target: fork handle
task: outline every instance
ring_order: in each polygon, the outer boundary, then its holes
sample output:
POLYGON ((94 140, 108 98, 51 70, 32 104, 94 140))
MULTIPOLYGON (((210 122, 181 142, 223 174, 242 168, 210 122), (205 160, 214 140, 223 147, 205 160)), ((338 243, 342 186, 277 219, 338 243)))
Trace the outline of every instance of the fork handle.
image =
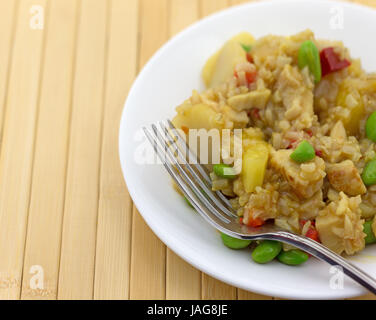
POLYGON ((338 266, 342 267, 344 273, 355 281, 361 285, 366 288, 374 294, 376 294, 376 280, 365 272, 342 257, 324 246, 318 242, 306 237, 301 236, 286 232, 281 231, 279 232, 265 234, 265 239, 267 238, 270 240, 277 240, 294 246, 308 253, 317 258, 334 266, 338 266))

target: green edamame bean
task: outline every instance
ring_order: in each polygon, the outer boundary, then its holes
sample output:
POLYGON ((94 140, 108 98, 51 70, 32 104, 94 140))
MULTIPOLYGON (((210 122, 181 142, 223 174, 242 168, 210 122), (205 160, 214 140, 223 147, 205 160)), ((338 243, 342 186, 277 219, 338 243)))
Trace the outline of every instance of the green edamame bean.
POLYGON ((366 245, 367 244, 371 244, 376 243, 376 237, 374 233, 373 234, 372 225, 372 221, 367 221, 364 223, 363 230, 366 235, 365 240, 366 245))
POLYGON ((184 196, 183 197, 184 199, 188 205, 190 207, 194 209, 193 205, 192 205, 188 199, 184 196))
POLYGON ((299 50, 298 55, 298 65, 300 69, 303 69, 307 65, 309 69, 312 74, 313 74, 315 83, 316 83, 320 82, 322 74, 321 68, 320 55, 318 50, 315 44, 310 40, 303 42, 299 50))
POLYGON ((242 48, 248 53, 251 51, 252 47, 253 46, 242 44, 241 43, 242 48))
POLYGON ((279 242, 270 240, 267 240, 263 241, 253 250, 252 255, 253 260, 258 263, 263 264, 267 263, 273 260, 280 252, 282 248, 282 244, 279 242))
POLYGON ((221 237, 224 244, 226 246, 229 248, 234 249, 241 249, 245 248, 250 245, 251 241, 252 240, 246 240, 234 238, 223 233, 221 233, 221 237))
POLYGON ((235 175, 232 167, 226 164, 217 164, 213 165, 213 170, 215 174, 219 177, 225 178, 228 179, 232 179, 236 178, 237 175, 236 174, 235 175))
POLYGON ((376 111, 369 116, 366 122, 366 132, 367 138, 368 138, 374 142, 376 142, 376 111))
POLYGON ((376 184, 376 160, 371 160, 366 164, 364 168, 361 176, 363 181, 366 186, 368 186, 376 184))
POLYGON ((308 260, 309 256, 304 252, 298 249, 294 249, 287 251, 283 251, 278 255, 277 259, 282 263, 288 265, 295 265, 293 266, 299 265, 303 263, 308 260))
POLYGON ((290 158, 297 162, 301 163, 309 161, 315 158, 315 150, 311 144, 306 140, 302 140, 290 156, 290 158))

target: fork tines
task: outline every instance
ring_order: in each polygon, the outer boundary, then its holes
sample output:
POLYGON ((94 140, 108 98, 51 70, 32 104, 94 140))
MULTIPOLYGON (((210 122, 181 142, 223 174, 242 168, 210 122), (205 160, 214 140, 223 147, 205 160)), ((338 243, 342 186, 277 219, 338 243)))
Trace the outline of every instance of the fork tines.
POLYGON ((226 224, 231 222, 237 217, 233 210, 229 201, 222 193, 211 191, 211 180, 207 170, 204 166, 200 164, 199 158, 189 148, 184 137, 174 126, 169 119, 165 122, 159 122, 158 125, 152 124, 150 129, 145 127, 143 129, 147 138, 152 145, 156 153, 168 172, 182 192, 194 207, 201 215, 212 223, 214 222, 216 226, 226 224))

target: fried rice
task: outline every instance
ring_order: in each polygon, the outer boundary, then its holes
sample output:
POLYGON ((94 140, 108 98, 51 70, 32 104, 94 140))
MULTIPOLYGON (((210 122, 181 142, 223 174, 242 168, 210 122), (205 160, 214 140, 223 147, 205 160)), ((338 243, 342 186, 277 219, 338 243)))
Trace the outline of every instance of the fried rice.
MULTIPOLYGON (((364 220, 373 220, 373 229, 376 234, 376 185, 366 186, 360 176, 367 162, 375 158, 375 143, 367 138, 365 130, 366 119, 376 110, 376 74, 368 74, 362 69, 360 61, 351 57, 349 51, 342 42, 316 39, 312 31, 306 30, 290 37, 269 35, 254 41, 251 35, 243 33, 233 38, 218 52, 209 59, 203 71, 203 77, 207 88, 203 92, 193 91, 192 96, 176 108, 177 114, 173 121, 175 126, 184 130, 191 129, 243 129, 243 166, 250 146, 257 142, 267 145, 267 159, 260 183, 253 185, 253 177, 243 170, 235 179, 226 179, 211 172, 212 190, 219 190, 229 198, 239 217, 239 222, 254 227, 253 221, 271 222, 283 229, 303 235, 313 229, 318 232, 319 239, 323 244, 338 253, 354 254, 365 248, 364 220), (308 67, 300 68, 298 64, 299 47, 307 40, 312 41, 320 52, 326 48, 331 48, 339 60, 348 61, 349 65, 339 70, 322 76, 317 84, 308 67), (292 160, 291 155, 302 140, 308 141, 315 149, 315 156, 312 160, 301 163, 292 160), (238 54, 238 59, 228 59, 223 50, 238 54), (244 48, 244 41, 252 49, 244 48)), ((229 163, 229 159, 221 159, 225 163, 229 163)))

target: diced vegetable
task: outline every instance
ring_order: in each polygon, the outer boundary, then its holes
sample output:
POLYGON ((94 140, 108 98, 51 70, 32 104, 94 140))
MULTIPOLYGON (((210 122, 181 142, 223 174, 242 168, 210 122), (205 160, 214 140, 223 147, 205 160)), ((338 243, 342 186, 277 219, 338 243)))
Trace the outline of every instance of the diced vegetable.
POLYGON ((346 59, 342 60, 340 60, 340 58, 336 52, 335 52, 333 47, 329 47, 324 49, 323 49, 320 54, 321 67, 322 71, 322 75, 323 77, 327 75, 328 74, 341 70, 351 65, 351 62, 346 59))
POLYGON ((252 46, 255 40, 255 38, 248 32, 240 32, 240 33, 236 35, 232 38, 230 39, 241 44, 248 46, 252 46))
POLYGON ((251 50, 252 46, 251 45, 241 44, 242 48, 247 52, 245 53, 249 53, 251 50))
POLYGON ((249 63, 253 63, 254 61, 252 56, 250 52, 247 52, 246 56, 247 60, 249 63))
POLYGON ((319 238, 319 234, 317 230, 315 228, 311 227, 310 227, 307 232, 305 236, 309 238, 318 242, 320 242, 319 238))
POLYGON ((315 150, 311 144, 306 140, 302 140, 299 144, 294 151, 290 154, 291 159, 299 163, 301 163, 309 161, 315 158, 315 150))
POLYGON ((376 184, 376 160, 372 160, 368 162, 364 168, 361 176, 363 181, 366 186, 368 186, 376 184))
POLYGON ((364 223, 363 230, 366 235, 365 242, 367 244, 371 244, 376 243, 376 237, 374 233, 373 234, 372 225, 372 221, 367 221, 364 223))
POLYGON ((215 174, 219 177, 225 178, 228 179, 232 179, 236 178, 236 176, 238 175, 234 174, 233 169, 230 165, 224 164, 216 164, 214 165, 213 166, 213 170, 215 174))
POLYGON ((230 79, 233 75, 235 67, 239 63, 247 61, 247 53, 243 47, 249 47, 254 42, 254 38, 247 32, 243 32, 234 37, 225 43, 223 47, 211 57, 208 60, 203 69, 203 73, 202 74, 206 87, 210 88, 215 87, 225 82, 230 79))
POLYGON ((262 141, 258 141, 248 146, 243 154, 242 172, 241 172, 243 184, 245 189, 247 193, 253 192, 257 186, 261 186, 263 183, 266 167, 269 155, 269 149, 266 143, 262 141))
POLYGON ((320 82, 321 78, 321 68, 320 55, 318 50, 315 44, 310 40, 306 40, 308 41, 303 42, 299 50, 298 57, 298 65, 300 69, 302 69, 307 66, 312 74, 313 74, 315 82, 316 83, 320 82))
POLYGON ((323 157, 323 152, 320 150, 315 150, 315 155, 321 158, 323 157))
MULTIPOLYGON (((247 83, 248 85, 252 83, 256 80, 257 76, 257 71, 253 71, 255 72, 245 72, 245 77, 247 81, 247 83)), ((238 77, 238 75, 236 71, 235 70, 234 75, 237 79, 238 77)))
POLYGON ((210 87, 211 80, 213 76, 213 72, 214 72, 218 57, 220 53, 220 51, 218 51, 209 58, 203 68, 202 72, 202 76, 204 83, 206 87, 210 87))
POLYGON ((249 112, 249 114, 252 118, 253 119, 260 120, 261 118, 260 113, 260 109, 256 108, 252 108, 249 112))
POLYGON ((366 122, 366 134, 368 138, 374 142, 376 142, 376 111, 369 116, 366 122))
MULTIPOLYGON (((306 230, 305 235, 307 237, 320 243, 319 234, 315 227, 315 221, 313 220, 311 221, 310 221, 310 225, 308 229, 306 230)), ((299 221, 301 228, 305 228, 304 227, 309 221, 309 220, 301 219, 299 221)))
POLYGON ((249 246, 251 242, 251 240, 247 240, 239 239, 235 238, 223 233, 221 233, 221 237, 224 244, 226 246, 229 248, 234 249, 241 249, 245 248, 249 246))
POLYGON ((188 199, 184 196, 183 197, 185 201, 188 205, 190 207, 194 209, 193 205, 192 205, 188 199))
POLYGON ((255 228, 262 226, 265 222, 264 220, 258 217, 256 218, 253 217, 251 213, 248 216, 248 221, 246 225, 250 227, 255 228))
POLYGON ((185 109, 178 113, 172 121, 176 128, 186 127, 190 129, 200 129, 202 128, 208 130, 213 129, 211 128, 222 129, 223 125, 219 120, 221 117, 221 115, 213 110, 210 106, 203 104, 197 104, 185 109))
POLYGON ((264 240, 266 241, 263 241, 253 250, 252 255, 253 260, 258 263, 263 264, 267 263, 271 261, 280 253, 282 248, 282 244, 280 242, 268 240, 264 240))
POLYGON ((295 265, 293 266, 299 265, 307 261, 309 257, 308 254, 298 249, 291 249, 293 250, 285 251, 281 251, 277 258, 282 263, 288 265, 295 265))
POLYGON ((359 128, 359 124, 364 115, 364 105, 362 97, 360 93, 354 86, 350 81, 344 80, 339 87, 339 88, 336 100, 336 104, 348 110, 349 112, 344 114, 341 119, 345 128, 350 135, 354 135, 358 132, 359 128))

